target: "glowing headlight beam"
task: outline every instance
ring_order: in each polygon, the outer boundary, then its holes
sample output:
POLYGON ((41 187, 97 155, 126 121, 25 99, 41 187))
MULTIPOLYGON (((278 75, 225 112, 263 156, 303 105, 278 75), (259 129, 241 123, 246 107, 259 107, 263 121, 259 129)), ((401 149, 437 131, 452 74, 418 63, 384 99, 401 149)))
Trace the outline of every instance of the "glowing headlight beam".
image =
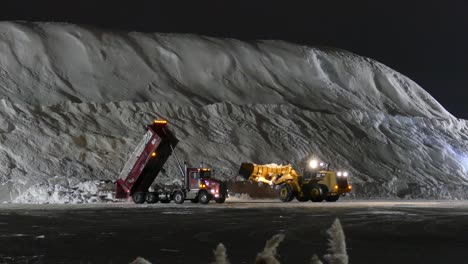
POLYGON ((311 160, 309 164, 310 167, 314 169, 317 168, 318 164, 318 161, 316 160, 311 160))

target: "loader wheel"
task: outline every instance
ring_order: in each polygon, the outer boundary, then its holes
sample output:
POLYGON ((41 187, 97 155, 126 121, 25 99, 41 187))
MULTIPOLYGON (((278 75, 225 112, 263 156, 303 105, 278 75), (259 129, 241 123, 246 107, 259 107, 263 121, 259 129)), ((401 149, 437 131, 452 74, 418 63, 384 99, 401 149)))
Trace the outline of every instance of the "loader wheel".
POLYGON ((294 197, 292 189, 290 185, 288 184, 285 184, 281 185, 279 193, 280 199, 283 202, 291 202, 294 197))
POLYGON ((225 197, 221 197, 223 198, 219 198, 215 199, 215 202, 218 203, 224 203, 226 199, 225 197))
POLYGON ((328 202, 335 202, 339 199, 339 195, 335 195, 333 196, 329 196, 325 197, 325 200, 328 202))
POLYGON ((173 194, 173 198, 175 202, 175 203, 180 204, 184 203, 185 198, 183 193, 180 191, 175 191, 174 196, 173 194))
POLYGON ((210 198, 211 198, 208 193, 204 190, 200 191, 200 192, 198 196, 198 200, 199 200, 201 204, 208 204, 210 202, 210 198))
POLYGON ((143 192, 135 192, 132 196, 133 201, 137 204, 141 204, 145 202, 145 193, 143 192))
POLYGON ((322 202, 324 198, 324 194, 323 190, 320 185, 316 185, 312 187, 311 192, 311 198, 312 202, 322 202))
POLYGON ((153 204, 158 202, 158 197, 157 193, 153 192, 148 192, 147 194, 146 192, 145 199, 148 204, 153 204))

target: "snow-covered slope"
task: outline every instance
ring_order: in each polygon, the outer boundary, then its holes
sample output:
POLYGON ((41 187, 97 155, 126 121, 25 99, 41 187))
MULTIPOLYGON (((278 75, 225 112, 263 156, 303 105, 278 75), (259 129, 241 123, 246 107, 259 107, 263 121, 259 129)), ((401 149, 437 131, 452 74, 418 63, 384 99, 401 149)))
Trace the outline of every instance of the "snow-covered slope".
MULTIPOLYGON (((2 22, 0 26, 0 189, 0 202, 14 199, 33 185, 65 187, 85 181, 114 179, 143 132, 143 125, 158 117, 167 118, 180 140, 178 147, 181 157, 193 163, 204 161, 219 169, 219 174, 234 178, 240 162, 272 163, 290 162, 297 166, 314 155, 331 161, 335 167, 349 169, 353 174, 354 194, 358 196, 456 197, 465 199, 468 186, 468 126, 466 121, 456 119, 419 86, 406 77, 377 62, 343 51, 299 46, 279 41, 261 41, 253 43, 188 35, 122 33, 108 33, 66 24, 31 24, 2 22)), ((175 166, 168 164, 165 180, 176 174, 175 166)))

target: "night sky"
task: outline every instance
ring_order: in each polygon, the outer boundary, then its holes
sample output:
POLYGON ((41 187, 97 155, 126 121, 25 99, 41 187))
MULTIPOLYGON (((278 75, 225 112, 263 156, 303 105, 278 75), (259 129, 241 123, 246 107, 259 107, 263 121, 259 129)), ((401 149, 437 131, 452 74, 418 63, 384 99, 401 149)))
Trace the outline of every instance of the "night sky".
POLYGON ((336 47, 375 59, 411 78, 429 92, 447 109, 457 117, 468 119, 468 85, 468 4, 467 0, 427 1, 346 1, 340 0, 295 2, 291 1, 246 1, 155 1, 128 1, 124 3, 117 1, 64 1, 17 1, 2 1, 0 8, 0 20, 51 21, 59 21, 90 25, 106 29, 148 32, 176 32, 201 34, 218 37, 230 37, 244 40, 267 39, 280 39, 300 44, 328 46, 336 47))

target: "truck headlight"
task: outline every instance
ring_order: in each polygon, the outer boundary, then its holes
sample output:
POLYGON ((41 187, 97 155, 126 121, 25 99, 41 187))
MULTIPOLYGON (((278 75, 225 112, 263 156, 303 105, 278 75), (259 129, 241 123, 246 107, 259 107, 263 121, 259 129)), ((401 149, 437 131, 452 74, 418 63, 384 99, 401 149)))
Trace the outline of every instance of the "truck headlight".
POLYGON ((342 172, 340 170, 338 173, 337 171, 337 176, 342 176, 342 172))
POLYGON ((343 172, 343 176, 346 177, 348 176, 348 172, 343 172))

